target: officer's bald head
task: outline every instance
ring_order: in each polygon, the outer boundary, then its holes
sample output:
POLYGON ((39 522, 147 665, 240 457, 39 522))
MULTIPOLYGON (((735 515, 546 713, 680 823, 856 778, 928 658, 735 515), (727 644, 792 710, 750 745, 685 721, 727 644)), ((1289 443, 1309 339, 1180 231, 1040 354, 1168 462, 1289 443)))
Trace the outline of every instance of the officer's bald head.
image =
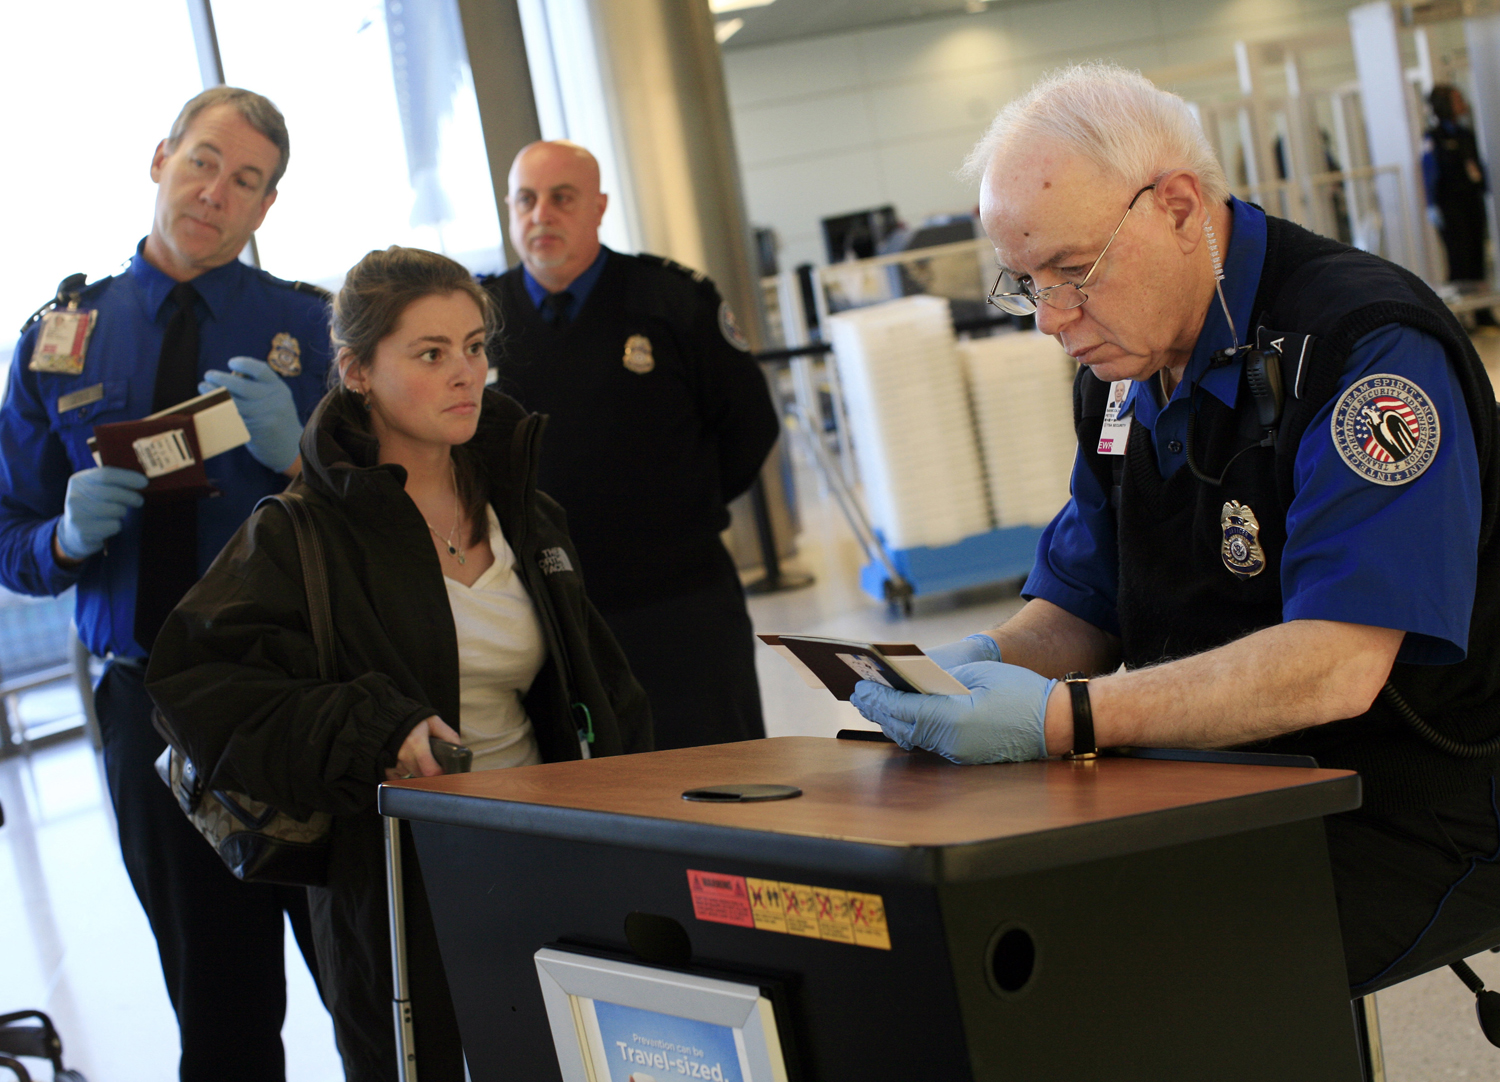
POLYGON ((587 149, 570 141, 538 141, 523 148, 514 160, 509 176, 510 235, 513 245, 533 277, 552 293, 563 289, 592 264, 599 251, 598 229, 607 205, 607 196, 601 192, 599 163, 587 149))
POLYGON ((567 176, 583 191, 598 194, 601 190, 601 173, 597 160, 587 148, 568 140, 544 140, 531 143, 521 149, 514 160, 509 175, 508 184, 511 194, 516 191, 520 178, 542 172, 567 176))

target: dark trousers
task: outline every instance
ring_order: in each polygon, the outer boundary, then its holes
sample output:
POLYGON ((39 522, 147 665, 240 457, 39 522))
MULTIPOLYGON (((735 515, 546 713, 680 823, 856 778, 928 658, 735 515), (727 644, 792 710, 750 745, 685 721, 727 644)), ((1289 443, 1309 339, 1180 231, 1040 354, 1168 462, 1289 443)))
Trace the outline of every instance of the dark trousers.
MULTIPOLYGON (((328 887, 308 889, 327 1003, 332 1015, 347 1082, 397 1082, 398 1072, 393 1015, 393 981, 383 822, 374 811, 335 818, 328 887)), ((409 824, 403 826, 403 886, 409 995, 412 1011, 417 1074, 422 1082, 464 1082, 465 1070, 460 1035, 409 824)))
POLYGON ((1500 945, 1500 814, 1496 810, 1494 782, 1491 778, 1455 797, 1418 810, 1380 815, 1359 811, 1328 817, 1326 827, 1351 989, 1355 995, 1400 981, 1470 953, 1500 945))
POLYGON ((602 612, 651 705, 656 750, 763 738, 765 734, 755 662, 752 627, 741 585, 726 554, 726 572, 709 587, 633 609, 602 612))
POLYGON ((1441 200, 1438 204, 1445 220, 1441 235, 1448 263, 1449 279, 1456 281, 1486 279, 1485 252, 1485 241, 1487 237, 1487 216, 1482 194, 1476 191, 1468 195, 1455 199, 1441 200))
POLYGON ((141 666, 117 662, 109 664, 95 694, 107 775, 124 863, 155 935, 167 990, 179 1023, 182 1052, 179 1071, 182 1082, 277 1082, 285 1077, 285 1059, 280 1034, 286 1003, 282 912, 286 912, 316 981, 317 976, 305 888, 243 883, 230 874, 207 842, 196 832, 154 770, 154 762, 165 746, 150 721, 152 704, 144 688, 141 666))

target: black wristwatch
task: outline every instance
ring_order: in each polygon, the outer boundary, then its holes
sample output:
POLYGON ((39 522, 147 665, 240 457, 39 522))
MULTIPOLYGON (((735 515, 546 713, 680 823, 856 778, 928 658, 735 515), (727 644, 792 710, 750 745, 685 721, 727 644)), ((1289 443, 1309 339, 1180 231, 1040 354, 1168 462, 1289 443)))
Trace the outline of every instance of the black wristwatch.
POLYGON ((1073 751, 1063 754, 1064 758, 1076 760, 1090 760, 1098 758, 1099 754, 1095 739, 1090 697, 1088 687, 1088 678, 1083 672, 1066 673, 1063 679, 1070 693, 1073 721, 1073 751))

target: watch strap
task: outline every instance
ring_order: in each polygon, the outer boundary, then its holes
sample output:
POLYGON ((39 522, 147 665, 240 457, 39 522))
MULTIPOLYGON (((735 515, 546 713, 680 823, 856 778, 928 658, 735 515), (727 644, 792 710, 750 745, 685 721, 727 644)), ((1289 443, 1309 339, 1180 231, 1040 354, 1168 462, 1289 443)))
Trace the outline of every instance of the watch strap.
POLYGON ((1099 752, 1096 744, 1087 676, 1081 672, 1071 672, 1062 677, 1069 691, 1073 718, 1073 750, 1063 756, 1070 759, 1093 759, 1098 757, 1099 752))

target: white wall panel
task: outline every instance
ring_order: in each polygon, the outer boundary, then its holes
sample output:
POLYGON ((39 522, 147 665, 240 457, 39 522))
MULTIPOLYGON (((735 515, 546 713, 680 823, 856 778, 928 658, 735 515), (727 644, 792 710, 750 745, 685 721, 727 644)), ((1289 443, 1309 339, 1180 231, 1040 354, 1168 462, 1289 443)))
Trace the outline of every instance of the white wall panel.
POLYGON ((792 42, 761 49, 730 51, 724 52, 723 65, 731 100, 736 109, 797 97, 860 88, 866 83, 859 35, 842 35, 835 39, 823 38, 792 42))
POLYGON ((882 141, 908 140, 936 133, 956 130, 964 133, 969 147, 1003 104, 1025 90, 1043 70, 1037 65, 1013 65, 1002 69, 951 75, 939 72, 920 82, 879 85, 868 90, 868 99, 875 132, 882 141))
POLYGON ((875 131, 866 91, 824 94, 790 103, 773 103, 755 108, 735 111, 734 124, 742 165, 751 167, 813 155, 834 155, 852 148, 869 146, 875 142, 875 131))
POLYGON ((977 194, 972 185, 958 180, 954 173, 974 142, 967 133, 945 133, 926 138, 882 145, 876 152, 886 197, 912 225, 927 215, 971 210, 977 202, 977 194))
POLYGON ((756 224, 776 223, 782 244, 781 263, 788 268, 802 262, 826 263, 819 222, 822 218, 877 205, 886 199, 887 185, 883 176, 878 151, 874 146, 850 152, 818 156, 755 168, 746 168, 743 173, 749 218, 756 224))
MULTIPOLYGON (((774 226, 782 241, 782 265, 823 261, 819 217, 891 202, 912 225, 928 214, 967 210, 976 198, 951 177, 998 109, 1031 86, 1041 74, 1070 62, 1102 58, 1147 71, 1222 59, 1232 64, 1235 40, 1260 40, 1346 26, 1350 0, 1046 0, 1002 5, 977 15, 930 19, 768 46, 726 51, 725 66, 750 211, 756 224, 774 226)), ((1342 46, 1311 51, 1301 59, 1309 86, 1353 77, 1351 52, 1342 46)), ((1238 95, 1233 69, 1221 80, 1206 75, 1184 90, 1210 103, 1238 95)))
POLYGON ((959 74, 970 71, 986 71, 1018 60, 1013 37, 1005 28, 1001 12, 992 11, 960 20, 940 20, 902 24, 862 32, 858 37, 866 68, 875 82, 894 82, 926 79, 936 72, 959 74))
POLYGON ((1015 38, 1015 51, 1023 57, 1040 57, 1064 54, 1080 61, 1128 44, 1154 39, 1158 34, 1153 15, 1154 2, 1111 3, 1106 0, 1052 0, 1046 3, 1002 9, 1007 32, 1015 38))

